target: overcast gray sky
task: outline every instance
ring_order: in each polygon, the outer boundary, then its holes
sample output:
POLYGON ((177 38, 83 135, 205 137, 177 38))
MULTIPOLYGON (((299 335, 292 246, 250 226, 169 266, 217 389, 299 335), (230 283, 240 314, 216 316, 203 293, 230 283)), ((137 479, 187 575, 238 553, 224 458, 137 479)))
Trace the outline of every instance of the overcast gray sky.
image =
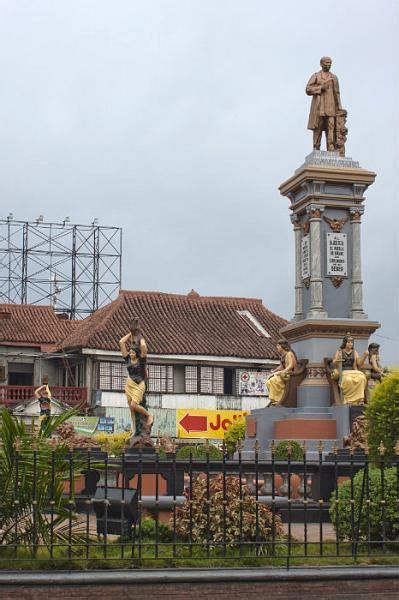
POLYGON ((399 317, 398 312, 398 132, 398 1, 388 0, 305 1, 223 0, 0 0, 0 186, 2 218, 12 211, 16 219, 32 219, 42 212, 47 220, 61 221, 68 214, 73 222, 90 222, 94 219, 124 228, 123 288, 187 293, 192 287, 204 295, 236 295, 262 298, 266 306, 288 319, 293 316, 294 248, 287 200, 278 194, 278 185, 292 174, 311 150, 311 132, 306 130, 310 101, 303 91, 309 76, 319 68, 319 57, 328 53, 333 59, 333 71, 339 76, 343 106, 349 111, 347 154, 379 175, 368 192, 362 230, 365 306, 370 318, 381 321, 380 341, 385 362, 398 362, 399 317))

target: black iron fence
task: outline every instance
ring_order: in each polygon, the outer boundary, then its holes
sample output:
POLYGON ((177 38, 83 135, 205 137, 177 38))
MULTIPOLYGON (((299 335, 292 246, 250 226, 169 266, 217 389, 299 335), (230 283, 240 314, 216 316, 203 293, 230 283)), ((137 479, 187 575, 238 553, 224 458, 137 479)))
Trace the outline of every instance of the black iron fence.
POLYGON ((373 463, 363 451, 350 450, 325 453, 322 444, 313 454, 303 449, 302 458, 293 460, 289 446, 286 460, 276 460, 273 450, 267 458, 260 454, 256 444, 252 453, 236 454, 232 459, 224 451, 219 459, 206 452, 203 458, 178 458, 174 452, 166 454, 159 450, 135 450, 116 456, 93 450, 61 450, 50 443, 47 448, 18 447, 11 456, 1 454, 2 466, 0 529, 0 565, 4 568, 22 568, 36 564, 43 567, 120 567, 197 565, 221 566, 225 564, 284 566, 344 563, 359 560, 395 562, 399 555, 399 522, 398 515, 399 465, 398 456, 388 464, 382 449, 379 461, 373 463))

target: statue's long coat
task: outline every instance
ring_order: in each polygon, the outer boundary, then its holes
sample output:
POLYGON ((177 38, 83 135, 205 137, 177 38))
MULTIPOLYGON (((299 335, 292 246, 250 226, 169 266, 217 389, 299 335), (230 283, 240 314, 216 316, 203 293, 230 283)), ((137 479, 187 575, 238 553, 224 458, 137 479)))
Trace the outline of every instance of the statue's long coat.
MULTIPOLYGON (((307 129, 313 130, 317 128, 320 111, 321 89, 324 82, 321 78, 322 70, 312 75, 306 87, 306 94, 312 96, 312 100, 307 129)), ((337 110, 341 109, 340 93, 338 79, 333 73, 330 73, 332 77, 335 102, 337 110)), ((329 115, 327 116, 336 116, 336 111, 335 114, 329 115)))

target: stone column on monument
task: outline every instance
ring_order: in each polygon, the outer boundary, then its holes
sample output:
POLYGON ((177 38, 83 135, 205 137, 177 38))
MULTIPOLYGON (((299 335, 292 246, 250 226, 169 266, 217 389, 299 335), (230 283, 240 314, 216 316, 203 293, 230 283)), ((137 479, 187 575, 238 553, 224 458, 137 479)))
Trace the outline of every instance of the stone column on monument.
POLYGON ((350 209, 350 218, 352 233, 352 306, 351 317, 354 319, 367 319, 367 315, 363 312, 363 295, 362 284, 363 286, 361 267, 361 216, 364 212, 364 207, 358 207, 350 209))
POLYGON ((303 287, 301 265, 301 251, 302 229, 299 217, 295 214, 290 216, 290 217, 294 227, 295 245, 295 313, 294 320, 299 320, 303 319, 303 287))
POLYGON ((307 318, 327 318, 327 313, 323 305, 323 284, 321 268, 321 214, 324 210, 324 206, 312 204, 306 208, 309 215, 310 231, 311 265, 310 290, 311 299, 310 308, 307 314, 307 318))

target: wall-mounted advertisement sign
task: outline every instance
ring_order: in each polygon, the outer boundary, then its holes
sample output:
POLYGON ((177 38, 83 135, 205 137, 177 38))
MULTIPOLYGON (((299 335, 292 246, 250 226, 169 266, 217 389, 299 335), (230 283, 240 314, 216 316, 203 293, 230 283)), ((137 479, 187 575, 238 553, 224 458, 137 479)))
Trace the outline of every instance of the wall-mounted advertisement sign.
POLYGON ((239 386, 238 395, 255 396, 264 396, 268 395, 268 391, 265 384, 266 380, 270 374, 268 371, 262 370, 239 370, 239 386))
POLYGON ((231 424, 237 420, 244 419, 251 411, 216 410, 188 409, 183 409, 176 410, 176 417, 177 433, 179 438, 196 438, 223 439, 225 433, 231 424))

